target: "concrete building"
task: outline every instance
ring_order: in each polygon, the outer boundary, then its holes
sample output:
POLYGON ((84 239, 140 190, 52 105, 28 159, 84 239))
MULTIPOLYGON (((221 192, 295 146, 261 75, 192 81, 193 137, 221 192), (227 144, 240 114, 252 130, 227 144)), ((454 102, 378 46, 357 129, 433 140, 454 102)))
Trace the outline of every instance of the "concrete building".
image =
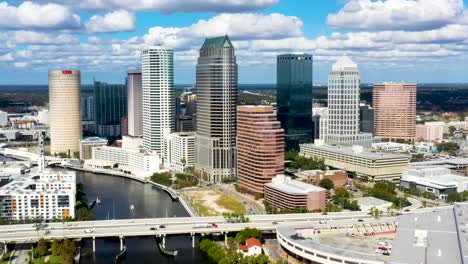
POLYGON ((393 204, 394 203, 390 202, 373 197, 362 197, 360 198, 356 198, 352 200, 356 200, 359 206, 360 210, 364 212, 368 212, 373 208, 375 208, 382 211, 383 213, 387 213, 389 209, 393 204))
POLYGON ((45 170, 45 171, 25 176, 21 176, 0 188, 0 218, 11 220, 42 219, 47 220, 69 218, 75 218, 76 177, 74 172, 45 170))
POLYGON ((328 78, 328 124, 327 133, 324 138, 326 143, 330 145, 339 145, 348 146, 359 145, 367 148, 371 148, 372 134, 360 132, 359 122, 360 112, 359 104, 360 98, 360 74, 358 66, 349 58, 345 56, 337 61, 333 66, 328 78))
POLYGON ((369 105, 362 103, 360 103, 359 108, 359 116, 360 114, 359 123, 360 129, 362 132, 367 133, 374 134, 374 108, 373 108, 369 105))
POLYGON ((413 149, 413 145, 400 143, 392 142, 383 142, 379 143, 372 143, 372 149, 379 151, 390 152, 404 152, 413 149))
POLYGON ((281 123, 277 119, 272 106, 238 106, 237 111, 237 181, 239 186, 245 191, 255 194, 263 195, 264 189, 264 185, 270 182, 276 175, 284 173, 284 131, 281 127, 281 123))
POLYGON ((373 104, 375 112, 375 136, 393 140, 399 139, 414 142, 416 135, 416 84, 392 83, 385 83, 381 84, 374 84, 373 93, 373 104))
POLYGON ((108 142, 106 139, 98 138, 100 137, 90 137, 84 139, 80 141, 80 160, 85 160, 92 159, 92 149, 95 147, 102 146, 106 146, 108 142))
POLYGON ((269 202, 273 208, 282 209, 291 209, 304 208, 310 211, 319 209, 325 211, 326 189, 313 185, 297 181, 294 181, 290 178, 283 175, 279 175, 271 180, 272 182, 265 185, 264 194, 265 200, 269 202))
POLYGON ((81 113, 80 109, 81 89, 81 79, 80 71, 64 70, 52 70, 48 72, 49 84, 49 117, 51 145, 51 154, 65 153, 71 156, 75 152, 79 152, 79 145, 82 135, 81 113))
POLYGON ((382 153, 372 152, 365 150, 360 146, 349 147, 343 146, 331 146, 323 144, 324 143, 320 141, 315 144, 305 144, 301 145, 301 150, 300 155, 307 157, 314 157, 324 159, 325 165, 335 168, 351 172, 355 172, 357 177, 370 180, 379 181, 385 180, 398 183, 402 174, 409 167, 410 156, 405 154, 382 153))
POLYGON ((37 114, 37 118, 36 119, 39 124, 48 125, 49 125, 49 110, 47 109, 40 109, 42 110, 38 110, 37 114))
POLYGON ((165 143, 166 150, 164 162, 165 162, 165 167, 178 172, 183 172, 188 167, 193 167, 195 164, 196 144, 195 146, 196 138, 196 133, 192 132, 178 132, 176 133, 171 133, 166 139, 166 145, 165 143))
POLYGON ((135 137, 143 137, 143 125, 142 102, 142 76, 141 69, 132 69, 128 70, 127 81, 127 97, 128 119, 128 135, 135 137))
POLYGON ((0 127, 7 126, 8 124, 8 113, 3 111, 0 111, 0 127))
POLYGON ((326 135, 327 135, 328 129, 328 108, 326 107, 313 107, 312 109, 314 125, 314 139, 319 139, 324 140, 326 135))
POLYGON ((311 184, 318 185, 322 179, 328 179, 330 180, 334 183, 334 187, 342 187, 346 185, 348 181, 348 176, 346 172, 342 170, 329 170, 325 171, 321 170, 306 170, 308 171, 303 171, 295 173, 296 176, 302 181, 304 181, 311 184))
POLYGON ((312 103, 313 71, 313 56, 308 54, 283 54, 277 56, 277 99, 278 119, 281 123, 281 127, 285 130, 285 146, 286 150, 299 149, 299 144, 313 142, 312 103))
POLYGON ((143 141, 142 137, 123 136, 121 142, 121 147, 125 149, 138 149, 143 148, 143 141))
POLYGON ((414 189, 418 189, 424 192, 432 193, 440 199, 444 199, 452 192, 462 192, 468 190, 468 177, 461 176, 455 174, 449 169, 441 167, 434 167, 432 168, 428 168, 410 169, 405 172, 400 181, 400 186, 405 188, 414 189))
POLYGON ((236 111, 238 95, 238 77, 235 50, 228 36, 212 38, 207 38, 201 47, 196 70, 197 112, 197 141, 196 170, 201 174, 203 178, 211 182, 220 182, 224 179, 234 179, 236 175, 235 167, 236 165, 236 111))
POLYGON ((155 173, 160 171, 160 159, 159 155, 153 152, 150 152, 144 149, 126 149, 117 147, 103 146, 101 147, 94 147, 92 151, 92 159, 88 160, 85 160, 84 167, 91 169, 112 169, 131 175, 142 178, 149 177, 155 173))
POLYGON ((94 121, 95 119, 95 110, 94 112, 95 107, 94 100, 94 96, 85 96, 81 98, 81 105, 82 121, 94 121))
POLYGON ((159 46, 154 46, 145 49, 141 52, 142 68, 142 96, 143 118, 143 139, 144 147, 149 150, 155 151, 162 156, 164 151, 164 141, 166 136, 175 131, 175 113, 174 90, 174 67, 173 50, 159 46))
POLYGON ((417 124, 415 128, 416 137, 416 141, 430 141, 441 140, 443 139, 444 129, 446 126, 444 122, 428 122, 424 124, 417 124))
POLYGON ((122 131, 121 122, 123 117, 127 116, 127 90, 125 85, 119 84, 110 84, 94 81, 94 86, 95 119, 96 133, 99 137, 117 136, 122 136, 122 131))

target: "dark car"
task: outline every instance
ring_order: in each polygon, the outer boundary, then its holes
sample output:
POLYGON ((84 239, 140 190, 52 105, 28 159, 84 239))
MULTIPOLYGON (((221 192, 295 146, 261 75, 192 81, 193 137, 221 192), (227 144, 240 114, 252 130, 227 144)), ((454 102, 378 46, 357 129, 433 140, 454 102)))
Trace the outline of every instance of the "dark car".
POLYGON ((164 225, 160 225, 159 228, 166 228, 166 226, 164 225))
POLYGON ((151 227, 150 230, 157 230, 157 228, 155 227, 151 227))
POLYGON ((364 222, 364 220, 363 219, 359 219, 356 221, 360 222, 364 222))

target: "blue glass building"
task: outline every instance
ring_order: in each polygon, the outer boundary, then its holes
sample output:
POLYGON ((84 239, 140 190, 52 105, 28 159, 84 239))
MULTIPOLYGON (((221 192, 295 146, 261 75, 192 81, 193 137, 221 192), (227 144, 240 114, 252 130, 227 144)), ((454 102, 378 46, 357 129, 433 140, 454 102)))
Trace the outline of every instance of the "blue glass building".
POLYGON ((286 150, 299 150, 299 144, 313 142, 312 102, 313 70, 313 59, 312 55, 304 54, 284 54, 277 56, 277 101, 278 117, 282 127, 285 131, 285 146, 286 150))
POLYGON ((94 81, 94 93, 95 115, 96 134, 101 137, 116 136, 120 136, 122 132, 121 129, 121 119, 127 115, 127 90, 126 85, 120 84, 110 84, 94 81))

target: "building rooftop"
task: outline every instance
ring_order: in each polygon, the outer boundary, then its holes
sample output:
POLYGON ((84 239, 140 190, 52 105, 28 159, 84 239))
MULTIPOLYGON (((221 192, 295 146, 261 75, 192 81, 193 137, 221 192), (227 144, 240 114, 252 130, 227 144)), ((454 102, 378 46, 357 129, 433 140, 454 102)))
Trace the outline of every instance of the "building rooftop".
POLYGON ((107 142, 107 140, 99 137, 89 137, 87 138, 86 138, 80 141, 80 142, 84 143, 91 142, 105 142, 103 141, 107 142))
POLYGON ((290 180, 285 180, 281 182, 274 182, 266 184, 268 186, 275 189, 280 190, 284 192, 291 193, 306 194, 310 192, 315 192, 326 191, 325 189, 317 186, 298 181, 290 180))
POLYGON ((233 47, 233 46, 228 36, 226 35, 224 36, 217 37, 211 38, 206 38, 201 48, 214 47, 222 47, 226 45, 228 45, 228 47, 233 47))
POLYGON ((354 152, 353 147, 343 146, 320 145, 314 144, 301 144, 300 147, 302 152, 302 148, 312 148, 319 149, 331 152, 356 156, 368 159, 377 160, 397 159, 406 158, 409 160, 409 155, 403 154, 399 154, 378 152, 374 152, 366 151, 365 149, 360 152, 354 152))

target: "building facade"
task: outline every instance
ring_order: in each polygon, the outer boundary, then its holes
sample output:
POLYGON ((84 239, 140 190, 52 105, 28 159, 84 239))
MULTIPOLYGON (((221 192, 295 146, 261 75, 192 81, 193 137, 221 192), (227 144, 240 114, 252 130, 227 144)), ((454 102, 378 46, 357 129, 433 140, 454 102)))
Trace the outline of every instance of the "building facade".
POLYGON ((8 113, 3 111, 0 111, 0 127, 5 126, 9 125, 8 124, 8 113))
POLYGON ((235 160, 236 156, 236 111, 238 95, 238 80, 235 50, 228 36, 227 36, 206 39, 200 50, 200 54, 196 68, 197 113, 197 153, 196 170, 201 174, 203 178, 211 182, 219 182, 225 179, 234 179, 236 175, 235 168, 236 164, 235 160))
POLYGON ((277 56, 277 98, 278 118, 285 133, 285 146, 286 150, 294 149, 299 151, 299 144, 313 142, 312 102, 313 70, 313 59, 312 55, 304 54, 284 54, 277 56))
POLYGON ((370 148, 372 139, 372 135, 367 133, 361 133, 359 125, 360 75, 358 66, 349 58, 345 56, 337 61, 333 66, 328 78, 328 125, 327 133, 324 138, 326 143, 332 145, 343 145, 345 146, 360 145, 366 148, 370 148))
POLYGON ((95 81, 94 86, 95 119, 96 134, 102 137, 113 136, 118 136, 122 135, 121 126, 121 119, 127 115, 127 90, 125 85, 119 84, 109 84, 95 81))
POLYGON ((428 122, 424 124, 420 124, 416 125, 415 129, 416 137, 416 141, 427 141, 442 140, 444 132, 445 124, 444 122, 428 122))
POLYGON ((281 123, 277 119, 272 106, 238 106, 237 111, 237 178, 238 186, 250 193, 263 195, 264 189, 264 185, 270 182, 276 175, 284 173, 284 131, 281 127, 281 123))
POLYGON ((89 137, 91 138, 86 138, 80 141, 80 160, 83 160, 92 159, 92 149, 95 147, 102 146, 106 146, 108 142, 107 140, 97 137, 89 137))
POLYGON ((169 168, 178 172, 184 172, 187 167, 193 167, 195 164, 195 160, 196 148, 195 144, 196 140, 196 133, 192 132, 179 132, 175 133, 171 133, 166 139, 166 151, 165 155, 166 159, 164 160, 166 168, 169 168))
POLYGON ((280 209, 289 209, 291 210, 299 208, 304 208, 310 211, 315 210, 325 210, 326 198, 326 189, 313 185, 298 181, 294 181, 290 178, 283 175, 279 175, 272 179, 272 182, 265 185, 265 199, 273 208, 280 209))
POLYGON ((127 80, 127 97, 128 119, 128 135, 136 137, 140 137, 143 136, 143 126, 142 103, 142 76, 141 69, 133 69, 128 71, 127 80))
POLYGON ((374 109, 369 105, 361 103, 359 106, 360 120, 360 124, 359 122, 361 132, 367 133, 374 134, 374 109))
POLYGON ((347 171, 355 172, 356 176, 367 180, 380 181, 386 181, 398 183, 403 173, 409 166, 410 156, 406 154, 380 153, 376 153, 365 150, 362 146, 355 146, 351 147, 345 146, 331 146, 323 144, 323 142, 319 141, 315 144, 305 144, 301 145, 301 150, 300 155, 307 157, 323 158, 326 165, 335 168, 347 171))
POLYGON ((75 218, 76 177, 74 172, 67 171, 57 172, 46 170, 40 173, 19 177, 0 188, 0 218, 12 220, 41 219, 46 220, 70 218, 75 218))
POLYGON ((416 84, 392 83, 385 83, 383 84, 374 84, 373 93, 373 104, 375 112, 375 136, 381 137, 391 140, 404 140, 414 142, 416 135, 416 84))
POLYGON ((48 72, 49 84, 49 120, 51 144, 51 154, 65 153, 70 156, 74 153, 79 153, 79 145, 82 135, 81 112, 80 108, 81 100, 81 79, 80 71, 70 70, 52 70, 48 72))
POLYGON ((159 46, 154 46, 143 50, 141 53, 142 71, 142 103, 143 109, 143 143, 145 148, 163 155, 164 151, 164 141, 166 136, 175 131, 175 112, 174 89, 174 67, 173 50, 159 46))
POLYGON ((95 117, 94 106, 95 108, 94 101, 94 96, 85 96, 81 98, 81 105, 82 121, 94 121, 95 117))

